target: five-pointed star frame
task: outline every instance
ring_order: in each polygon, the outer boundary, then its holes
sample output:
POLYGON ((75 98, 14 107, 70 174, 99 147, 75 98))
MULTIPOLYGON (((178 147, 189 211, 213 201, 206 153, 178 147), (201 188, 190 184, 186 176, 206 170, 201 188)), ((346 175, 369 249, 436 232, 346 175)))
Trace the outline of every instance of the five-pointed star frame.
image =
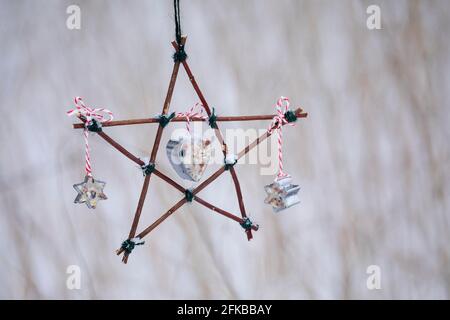
MULTIPOLYGON (((103 131, 97 133, 98 135, 132 161, 142 167, 145 176, 134 218, 127 240, 132 239, 142 239, 176 211, 185 204, 193 200, 217 213, 222 215, 239 223, 246 233, 248 240, 252 239, 252 231, 257 231, 259 227, 250 220, 247 215, 239 182, 234 166, 224 162, 224 165, 196 187, 188 190, 157 169, 155 162, 163 131, 168 121, 161 122, 161 118, 151 118, 111 121, 103 124, 103 128, 113 126, 132 125, 154 123, 159 124, 150 157, 149 163, 146 163, 128 151, 103 131), (180 191, 183 195, 170 209, 149 226, 137 234, 137 230, 149 186, 150 180, 153 174, 163 180, 176 189, 180 191), (234 185, 240 210, 240 217, 215 206, 202 199, 198 194, 226 171, 230 172, 234 185)), ((170 118, 170 122, 183 122, 188 120, 183 116, 169 117, 169 109, 180 65, 182 65, 210 120, 200 117, 189 118, 190 121, 209 121, 222 148, 225 160, 228 154, 227 146, 217 123, 223 121, 246 121, 273 120, 275 115, 237 116, 228 116, 224 117, 216 116, 209 106, 194 77, 186 60, 180 61, 175 60, 172 73, 162 111, 161 117, 170 118), (215 119, 212 125, 211 119, 215 119)), ((236 162, 251 150, 271 135, 272 129, 263 134, 247 146, 236 155, 236 162)), ((118 256, 123 253, 122 261, 126 264, 130 253, 123 245, 117 251, 118 256)), ((185 46, 187 36, 183 36, 180 45, 175 41, 171 43, 178 54, 181 46, 185 46)), ((293 112, 297 118, 306 118, 308 114, 299 108, 293 112)), ((84 128, 84 123, 74 124, 75 129, 84 128)))

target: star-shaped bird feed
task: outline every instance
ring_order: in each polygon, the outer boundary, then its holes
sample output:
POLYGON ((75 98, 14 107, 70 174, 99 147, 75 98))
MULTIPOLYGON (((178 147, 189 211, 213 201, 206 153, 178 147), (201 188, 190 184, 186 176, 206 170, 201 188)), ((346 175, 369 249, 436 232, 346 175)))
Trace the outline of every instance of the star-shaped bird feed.
MULTIPOLYGON (((173 40, 172 44, 176 52, 174 56, 174 66, 160 117, 139 119, 108 121, 102 124, 103 129, 108 127, 143 124, 159 124, 153 146, 151 150, 149 163, 145 162, 131 153, 102 130, 96 133, 102 138, 121 153, 141 167, 144 174, 144 180, 134 217, 128 237, 117 251, 118 255, 123 254, 122 260, 125 264, 134 246, 130 242, 137 243, 185 204, 194 201, 208 208, 217 213, 235 221, 243 228, 249 241, 253 238, 252 231, 257 231, 259 227, 247 215, 240 185, 234 164, 259 144, 271 136, 274 130, 269 130, 248 145, 230 160, 230 155, 217 122, 246 121, 273 120, 276 115, 236 116, 217 116, 210 107, 198 85, 186 60, 186 55, 179 52, 184 50, 186 36, 182 36, 179 42, 173 40), (185 122, 188 121, 207 121, 214 130, 216 137, 221 145, 224 156, 224 165, 193 189, 186 189, 169 177, 157 169, 156 159, 164 128, 171 122, 185 122), (155 175, 179 191, 183 195, 171 208, 150 225, 138 234, 137 230, 152 175, 155 175), (209 118, 197 116, 189 118, 185 116, 177 116, 173 113, 169 114, 170 105, 180 66, 182 65, 209 118), (201 198, 198 194, 226 171, 230 171, 236 193, 240 211, 240 217, 234 214, 217 207, 201 198)), ((299 109, 291 111, 287 115, 291 120, 281 123, 274 123, 273 128, 282 126, 288 122, 294 121, 299 118, 306 118, 308 114, 299 109)), ((80 118, 84 123, 74 124, 75 129, 85 129, 84 119, 80 118)))
POLYGON ((96 209, 97 203, 101 200, 106 200, 107 198, 103 191, 106 183, 96 179, 95 180, 92 176, 86 175, 84 181, 78 184, 73 185, 74 189, 76 190, 78 194, 75 199, 73 203, 78 203, 80 204, 85 203, 89 209, 96 209))
POLYGON ((292 206, 300 202, 298 195, 299 189, 301 188, 297 185, 292 184, 292 178, 289 176, 277 179, 269 185, 265 186, 265 190, 267 194, 267 196, 264 202, 271 205, 276 213, 277 212, 292 206))

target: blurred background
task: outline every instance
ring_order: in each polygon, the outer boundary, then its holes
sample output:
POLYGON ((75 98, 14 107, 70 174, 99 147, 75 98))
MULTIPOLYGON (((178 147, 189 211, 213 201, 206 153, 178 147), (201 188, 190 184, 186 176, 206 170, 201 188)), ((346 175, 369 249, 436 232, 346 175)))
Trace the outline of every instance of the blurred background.
MULTIPOLYGON (((448 299, 450 295, 450 111, 450 61, 449 57, 450 5, 448 1, 270 0, 201 0, 181 1, 182 27, 188 38, 186 49, 192 70, 210 105, 221 115, 271 114, 277 97, 285 95, 308 112, 309 117, 284 131, 284 168, 301 187, 301 204, 275 215, 265 203, 263 186, 273 181, 273 176, 261 174, 261 164, 239 164, 237 168, 248 212, 261 228, 248 243, 241 226, 195 203, 184 206, 147 237, 145 245, 136 248, 125 266, 114 253, 128 234, 143 181, 139 168, 95 135, 91 139, 94 176, 107 182, 105 192, 110 199, 101 202, 95 211, 73 203, 76 193, 71 186, 84 178, 84 149, 82 131, 72 129, 73 120, 65 115, 77 94, 90 106, 111 108, 117 119, 148 117, 160 114, 172 68, 170 41, 174 38, 173 1, 130 1, 0 0, 1 79, 0 104, 2 119, 0 134, 0 299, 419 299, 448 299), (373 3, 381 8, 382 30, 368 30, 366 8, 373 3), (66 7, 74 4, 81 8, 81 30, 68 30, 66 7), (80 266, 82 288, 70 291, 66 285, 68 265, 80 266), (367 289, 367 267, 380 266, 381 290, 367 289)), ((138 230, 144 229, 182 196, 153 176, 138 230)), ((157 127, 152 125, 108 128, 106 132, 139 157, 148 157, 157 127)), ((238 214, 233 184, 227 173, 200 194, 204 199, 238 214)), ((180 70, 171 109, 182 112, 198 100, 184 71, 180 70)), ((186 186, 192 186, 177 177, 161 148, 157 159, 160 169, 186 186)), ((222 129, 266 129, 268 121, 224 124, 222 129)), ((166 143, 171 130, 165 130, 162 145, 166 143)), ((206 176, 219 166, 210 165, 206 176)), ((274 136, 268 146, 275 151, 274 136)), ((171 124, 174 129, 184 125, 171 124)))

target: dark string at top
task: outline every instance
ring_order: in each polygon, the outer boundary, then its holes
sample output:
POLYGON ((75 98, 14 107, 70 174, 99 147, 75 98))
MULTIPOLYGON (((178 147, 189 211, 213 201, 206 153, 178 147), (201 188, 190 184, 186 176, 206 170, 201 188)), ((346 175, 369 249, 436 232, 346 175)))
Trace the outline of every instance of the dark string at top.
POLYGON ((176 40, 179 46, 180 44, 181 46, 181 21, 180 17, 179 0, 174 0, 174 6, 175 24, 175 30, 176 40))
POLYGON ((179 0, 174 0, 174 7, 175 29, 175 33, 176 41, 178 45, 178 51, 174 53, 173 58, 175 62, 180 62, 184 61, 187 57, 187 55, 184 50, 184 46, 182 43, 182 39, 181 22, 180 13, 179 0))

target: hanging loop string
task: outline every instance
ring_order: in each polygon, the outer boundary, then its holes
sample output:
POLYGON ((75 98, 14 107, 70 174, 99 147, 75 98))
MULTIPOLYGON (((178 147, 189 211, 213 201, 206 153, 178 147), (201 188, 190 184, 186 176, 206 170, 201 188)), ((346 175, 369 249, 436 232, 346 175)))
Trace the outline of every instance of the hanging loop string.
POLYGON ((184 49, 184 44, 183 46, 182 39, 181 22, 180 13, 179 0, 174 0, 174 8, 175 30, 175 35, 176 41, 178 45, 178 51, 174 53, 173 58, 175 62, 182 62, 187 59, 187 55, 184 49))
POLYGON ((96 121, 101 124, 102 123, 108 122, 113 120, 113 114, 110 110, 103 108, 91 108, 85 105, 81 97, 75 97, 74 100, 75 104, 75 108, 71 109, 65 113, 69 116, 77 116, 85 122, 85 127, 83 133, 85 144, 85 171, 87 176, 92 177, 92 169, 90 157, 90 150, 88 136, 89 138, 89 131, 88 127, 96 121))
POLYGON ((295 124, 287 119, 286 118, 286 114, 290 114, 289 109, 290 103, 288 98, 283 96, 278 99, 276 106, 277 110, 277 115, 273 119, 268 130, 268 133, 271 134, 276 130, 278 131, 278 156, 279 168, 276 180, 289 176, 288 174, 284 173, 283 168, 283 162, 282 145, 283 141, 282 130, 283 126, 287 124, 294 126, 295 124))
POLYGON ((176 41, 178 45, 181 45, 181 22, 180 15, 179 0, 174 0, 174 9, 175 27, 175 31, 176 41))
POLYGON ((181 112, 177 113, 177 117, 185 117, 186 119, 186 128, 190 135, 191 133, 190 122, 192 118, 197 117, 199 117, 206 120, 207 118, 208 117, 203 114, 204 109, 202 104, 201 103, 197 103, 191 107, 187 112, 181 112), (193 111, 197 109, 200 109, 200 111, 193 111))

